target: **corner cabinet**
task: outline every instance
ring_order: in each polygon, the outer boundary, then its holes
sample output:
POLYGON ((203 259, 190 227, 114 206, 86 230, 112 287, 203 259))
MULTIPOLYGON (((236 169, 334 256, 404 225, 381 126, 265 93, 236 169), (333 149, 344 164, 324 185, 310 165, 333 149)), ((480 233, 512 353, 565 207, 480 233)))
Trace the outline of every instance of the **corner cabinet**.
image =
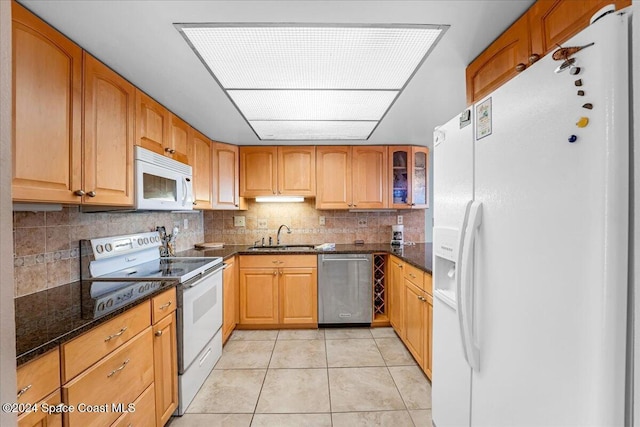
POLYGON ((317 255, 248 255, 240 257, 239 266, 240 285, 239 304, 239 326, 249 327, 258 325, 275 327, 317 327, 317 255))
POLYGON ((82 198, 74 192, 81 189, 82 87, 82 49, 14 1, 12 5, 13 77, 13 144, 12 148, 13 162, 12 193, 14 201, 35 201, 79 204, 82 198))
POLYGON ((218 142, 214 142, 212 147, 213 165, 212 177, 213 181, 212 208, 219 210, 238 210, 244 208, 240 197, 239 182, 240 173, 239 152, 238 146, 218 142))
POLYGON ((391 172, 389 182, 389 207, 395 209, 418 209, 429 208, 428 182, 429 152, 428 147, 408 146, 391 146, 389 149, 389 168, 391 172))

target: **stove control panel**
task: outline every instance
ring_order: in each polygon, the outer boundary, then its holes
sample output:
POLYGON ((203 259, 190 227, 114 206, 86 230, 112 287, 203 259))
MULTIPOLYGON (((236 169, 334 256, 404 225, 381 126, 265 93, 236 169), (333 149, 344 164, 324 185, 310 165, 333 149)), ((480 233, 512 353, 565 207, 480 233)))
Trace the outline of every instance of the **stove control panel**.
POLYGON ((94 256, 96 260, 109 258, 133 252, 137 252, 146 249, 157 248, 162 245, 160 234, 155 232, 150 232, 100 238, 91 239, 90 241, 94 256))

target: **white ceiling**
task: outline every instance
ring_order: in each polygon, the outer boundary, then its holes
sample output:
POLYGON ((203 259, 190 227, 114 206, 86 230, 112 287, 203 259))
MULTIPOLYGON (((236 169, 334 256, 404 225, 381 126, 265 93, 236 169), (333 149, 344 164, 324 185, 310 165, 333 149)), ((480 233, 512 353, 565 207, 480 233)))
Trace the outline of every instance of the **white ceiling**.
MULTIPOLYGON (((446 24, 451 26, 392 107, 370 138, 361 144, 401 144, 432 145, 432 129, 458 113, 465 107, 465 67, 472 60, 532 4, 533 0, 505 0, 343 1, 288 1, 256 0, 252 1, 154 0, 18 0, 24 5, 137 86, 212 139, 242 145, 281 144, 277 141, 261 142, 256 136, 176 29, 173 23, 221 22, 323 23, 374 24, 446 24)), ((282 144, 296 144, 296 141, 283 141, 282 144)), ((334 140, 326 143, 337 144, 342 142, 334 140)))

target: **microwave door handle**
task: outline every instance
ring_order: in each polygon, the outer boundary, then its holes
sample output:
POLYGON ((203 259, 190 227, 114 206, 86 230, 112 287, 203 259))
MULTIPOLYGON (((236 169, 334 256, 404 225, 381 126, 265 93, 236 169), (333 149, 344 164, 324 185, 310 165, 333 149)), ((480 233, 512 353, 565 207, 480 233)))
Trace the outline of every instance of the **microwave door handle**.
POLYGON ((193 188, 188 183, 188 179, 190 178, 185 177, 184 176, 182 180, 183 188, 183 207, 186 207, 193 202, 193 198, 191 189, 193 188))

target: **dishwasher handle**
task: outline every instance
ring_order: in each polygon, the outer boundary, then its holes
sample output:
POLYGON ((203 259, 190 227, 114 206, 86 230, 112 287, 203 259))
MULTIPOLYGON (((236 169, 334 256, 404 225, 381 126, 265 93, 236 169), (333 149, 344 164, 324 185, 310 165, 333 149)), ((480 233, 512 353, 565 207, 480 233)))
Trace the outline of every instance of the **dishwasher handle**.
POLYGON ((358 261, 370 262, 370 260, 366 258, 325 258, 321 261, 324 262, 331 262, 338 261, 342 262, 347 261, 349 262, 358 261))

